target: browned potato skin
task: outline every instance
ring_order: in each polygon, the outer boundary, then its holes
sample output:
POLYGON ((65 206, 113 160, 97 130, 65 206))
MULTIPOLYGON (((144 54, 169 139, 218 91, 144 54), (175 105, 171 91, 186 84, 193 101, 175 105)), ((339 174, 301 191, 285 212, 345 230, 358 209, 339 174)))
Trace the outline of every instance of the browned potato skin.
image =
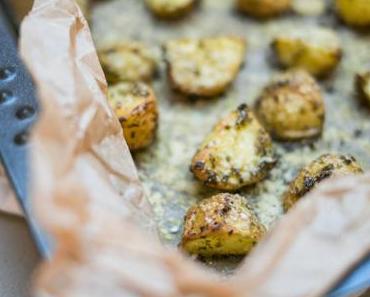
POLYGON ((106 77, 108 82, 112 84, 124 81, 147 81, 152 78, 156 70, 156 62, 150 50, 140 43, 132 41, 130 42, 125 42, 113 43, 105 46, 98 50, 99 58, 106 77))
POLYGON ((196 205, 189 209, 185 217, 184 227, 184 231, 181 243, 181 247, 190 254, 206 256, 237 255, 243 255, 249 252, 252 247, 258 242, 265 233, 265 228, 259 221, 251 208, 242 196, 225 193, 219 194, 203 200, 196 205))
POLYGON ((329 76, 336 68, 342 57, 342 51, 339 40, 334 30, 320 27, 306 29, 302 28, 293 28, 276 36, 271 44, 273 50, 281 66, 288 68, 296 68, 303 69, 318 78, 324 78, 329 76))
POLYGON ((294 180, 290 184, 286 192, 283 197, 283 206, 285 211, 287 211, 302 197, 319 183, 323 180, 333 176, 355 174, 361 174, 363 171, 361 167, 353 156, 345 155, 325 154, 318 158, 302 169, 294 180))
POLYGON ((356 74, 355 80, 356 88, 361 100, 362 100, 367 103, 370 108, 370 71, 367 72, 356 74))
POLYGON ((157 100, 151 87, 141 82, 137 83, 125 82, 109 87, 108 94, 108 99, 122 126, 125 139, 131 151, 142 149, 151 144, 155 136, 157 126, 158 118, 157 100))
POLYGON ((274 139, 288 141, 293 141, 320 136, 323 128, 325 116, 325 109, 323 99, 321 95, 320 88, 313 77, 303 70, 297 70, 283 73, 277 76, 266 86, 257 100, 255 108, 257 117, 274 139))
POLYGON ((168 69, 168 75, 174 89, 175 89, 185 94, 199 96, 210 97, 218 95, 224 92, 232 83, 239 71, 244 60, 246 48, 246 44, 245 40, 239 37, 231 36, 225 36, 212 38, 194 39, 184 38, 167 42, 164 47, 168 69))
POLYGON ((337 13, 342 20, 349 25, 353 26, 360 27, 370 26, 370 2, 367 0, 336 0, 335 3, 337 13))
POLYGON ((247 105, 242 104, 218 123, 204 141, 193 158, 190 169, 196 178, 204 182, 205 185, 216 189, 233 191, 245 186, 254 184, 266 177, 269 171, 274 165, 276 161, 273 155, 272 143, 269 135, 256 119, 252 112, 247 105))
POLYGON ((237 0, 236 3, 237 8, 242 12, 255 17, 260 18, 266 18, 275 16, 287 11, 291 9, 292 0, 237 0))
POLYGON ((179 18, 185 15, 191 11, 195 7, 196 0, 175 0, 177 1, 171 0, 145 0, 147 6, 154 15, 160 18, 167 19, 174 19, 179 18))

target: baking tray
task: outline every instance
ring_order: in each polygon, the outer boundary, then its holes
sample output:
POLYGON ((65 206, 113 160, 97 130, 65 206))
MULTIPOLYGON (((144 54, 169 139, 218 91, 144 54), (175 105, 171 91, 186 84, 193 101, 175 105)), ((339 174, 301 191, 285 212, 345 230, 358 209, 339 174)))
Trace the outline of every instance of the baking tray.
MULTIPOLYGON (((270 228, 283 213, 281 199, 283 193, 300 168, 321 155, 328 152, 349 153, 355 156, 365 170, 370 169, 370 111, 358 102, 354 93, 353 80, 355 73, 370 67, 370 35, 357 32, 345 26, 338 21, 332 10, 320 16, 303 16, 291 14, 263 22, 240 15, 233 9, 233 1, 211 0, 202 0, 191 15, 177 21, 162 21, 152 16, 142 1, 132 0, 120 0, 99 3, 93 7, 90 21, 94 38, 98 48, 115 41, 130 40, 142 41, 150 47, 158 58, 159 68, 153 84, 159 103, 160 116, 157 137, 152 146, 133 155, 136 164, 148 198, 153 207, 163 241, 175 247, 181 239, 183 217, 188 208, 201 199, 218 192, 206 187, 194 179, 188 168, 192 157, 201 142, 218 120, 225 114, 234 109, 241 103, 253 104, 261 89, 278 69, 271 52, 270 43, 274 35, 293 27, 301 26, 305 28, 316 25, 322 25, 336 30, 342 42, 343 50, 343 58, 336 72, 329 78, 321 82, 326 108, 326 121, 323 136, 316 141, 297 143, 274 143, 279 159, 278 163, 265 180, 252 187, 239 191, 253 206, 258 216, 266 227, 270 228), (207 99, 187 97, 173 91, 166 77, 166 67, 160 47, 168 40, 183 37, 196 37, 224 35, 240 35, 247 39, 247 52, 245 65, 231 88, 222 96, 207 99)), ((240 258, 230 258, 222 259, 202 259, 203 262, 227 274, 231 273, 240 262, 240 258)))
POLYGON ((370 35, 357 33, 339 23, 332 13, 317 17, 306 17, 290 15, 264 22, 257 21, 237 14, 233 9, 232 1, 204 0, 191 15, 177 22, 165 22, 152 17, 141 1, 132 0, 108 1, 94 7, 91 23, 94 38, 98 48, 107 43, 124 40, 139 40, 151 47, 158 58, 159 64, 158 74, 153 83, 159 101, 160 117, 156 141, 147 149, 133 155, 148 197, 154 208, 164 242, 175 245, 179 242, 183 217, 187 209, 198 200, 216 193, 195 180, 189 170, 190 161, 200 143, 219 119, 242 103, 253 105, 261 89, 268 81, 272 74, 278 70, 273 60, 269 46, 273 36, 293 26, 309 27, 315 24, 322 24, 336 29, 342 41, 344 56, 335 74, 330 78, 321 82, 326 108, 326 121, 323 136, 316 141, 297 143, 285 143, 273 142, 280 160, 268 177, 256 186, 239 191, 254 207, 259 217, 266 227, 270 227, 282 214, 281 196, 299 169, 320 155, 328 152, 351 153, 356 157, 366 171, 370 166, 370 111, 356 100, 353 87, 353 79, 356 72, 370 66, 370 35), (245 65, 231 88, 223 96, 207 99, 187 97, 172 91, 166 78, 165 67, 160 48, 165 41, 181 37, 217 36, 232 34, 245 37, 248 45, 245 65))

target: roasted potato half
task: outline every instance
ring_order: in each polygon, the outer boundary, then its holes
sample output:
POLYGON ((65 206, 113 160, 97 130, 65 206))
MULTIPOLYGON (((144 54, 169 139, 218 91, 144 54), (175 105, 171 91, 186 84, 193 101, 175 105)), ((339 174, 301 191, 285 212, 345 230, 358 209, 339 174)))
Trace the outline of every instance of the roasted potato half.
POLYGON ((224 92, 226 88, 230 85, 237 75, 244 59, 246 45, 243 39, 236 37, 215 37, 217 38, 191 39, 182 39, 170 41, 165 45, 166 58, 168 65, 168 71, 169 77, 175 89, 187 94, 201 96, 214 96, 224 92))
POLYGON ((237 0, 236 3, 237 8, 242 12, 255 17, 261 18, 265 18, 274 16, 282 13, 288 11, 291 7, 292 0, 237 0))
POLYGON ((263 179, 268 173, 275 163, 271 139, 269 135, 256 119, 252 112, 246 104, 242 104, 234 111, 229 114, 217 124, 203 142, 193 158, 190 168, 196 178, 204 182, 205 185, 222 190, 236 190, 245 186, 254 184, 263 179))
POLYGON ((370 106, 370 71, 368 71, 366 72, 357 74, 356 77, 355 82, 358 93, 361 99, 365 102, 370 106))
POLYGON ((370 0, 335 0, 336 8, 337 13, 342 20, 348 24, 354 26, 370 26, 370 0))
POLYGON ((283 197, 283 205, 285 212, 291 207, 303 196, 323 180, 333 176, 341 175, 358 174, 362 173, 363 171, 361 167, 353 156, 347 155, 326 154, 321 156, 302 169, 294 180, 290 184, 286 192, 283 197))
POLYGON ((123 81, 146 81, 151 79, 155 72, 156 68, 156 62, 150 50, 142 44, 137 42, 122 42, 108 45, 102 48, 98 51, 100 61, 107 79, 109 83, 115 83, 123 81))
POLYGON ((275 37, 272 43, 272 47, 278 60, 282 66, 290 68, 294 67, 303 69, 315 76, 320 77, 326 76, 334 70, 342 56, 342 52, 339 39, 334 31, 326 28, 316 27, 317 28, 303 29, 301 28, 282 33, 275 37))
POLYGON ((315 137, 321 134, 323 127, 325 115, 325 111, 323 99, 321 95, 320 88, 313 77, 303 70, 294 70, 276 76, 263 90, 261 95, 257 100, 255 108, 257 117, 264 126, 275 139, 291 141, 315 137))
POLYGON ((124 136, 131 151, 147 147, 153 141, 156 131, 158 116, 157 102, 153 90, 147 84, 140 82, 124 82, 109 87, 108 94, 108 98, 109 102, 116 114, 123 128, 124 136))
POLYGON ((265 232, 265 228, 259 221, 251 208, 242 196, 225 193, 216 195, 202 201, 196 205, 189 209, 185 217, 183 237, 182 236, 181 246, 184 250, 191 254, 206 256, 235 255, 243 255, 249 252, 254 245, 261 239, 265 232))
POLYGON ((196 1, 197 0, 145 0, 146 4, 153 14, 161 18, 175 18, 180 17, 192 10, 193 7, 196 1))

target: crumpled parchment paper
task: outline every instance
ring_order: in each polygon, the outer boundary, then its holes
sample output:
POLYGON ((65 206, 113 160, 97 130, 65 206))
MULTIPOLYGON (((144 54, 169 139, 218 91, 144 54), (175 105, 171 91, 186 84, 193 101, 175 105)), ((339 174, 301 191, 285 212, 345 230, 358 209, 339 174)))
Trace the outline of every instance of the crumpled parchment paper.
POLYGON ((150 208, 143 194, 131 156, 122 136, 121 128, 106 100, 106 82, 98 60, 87 23, 73 0, 36 0, 32 11, 22 23, 20 45, 23 58, 35 81, 42 107, 41 117, 32 134, 31 145, 32 167, 32 198, 35 214, 39 222, 53 237, 56 243, 54 258, 41 265, 35 276, 34 296, 105 296, 213 296, 321 296, 370 250, 370 175, 341 178, 324 183, 295 206, 288 214, 283 217, 266 237, 247 258, 235 275, 228 279, 211 272, 188 259, 175 250, 162 246, 159 241, 150 208))

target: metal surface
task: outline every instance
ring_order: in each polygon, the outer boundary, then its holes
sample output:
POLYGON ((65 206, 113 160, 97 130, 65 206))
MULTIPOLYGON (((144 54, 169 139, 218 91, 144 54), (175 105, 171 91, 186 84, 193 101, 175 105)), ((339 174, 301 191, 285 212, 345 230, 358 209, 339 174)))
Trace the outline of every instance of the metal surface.
POLYGON ((0 10, 0 118, 0 157, 13 188, 26 216, 37 245, 40 252, 45 256, 49 255, 50 251, 46 237, 33 220, 30 203, 29 203, 27 190, 29 178, 28 174, 27 143, 28 132, 36 118, 37 112, 37 102, 35 96, 31 78, 22 64, 17 55, 17 50, 14 35, 5 14, 0 10))

